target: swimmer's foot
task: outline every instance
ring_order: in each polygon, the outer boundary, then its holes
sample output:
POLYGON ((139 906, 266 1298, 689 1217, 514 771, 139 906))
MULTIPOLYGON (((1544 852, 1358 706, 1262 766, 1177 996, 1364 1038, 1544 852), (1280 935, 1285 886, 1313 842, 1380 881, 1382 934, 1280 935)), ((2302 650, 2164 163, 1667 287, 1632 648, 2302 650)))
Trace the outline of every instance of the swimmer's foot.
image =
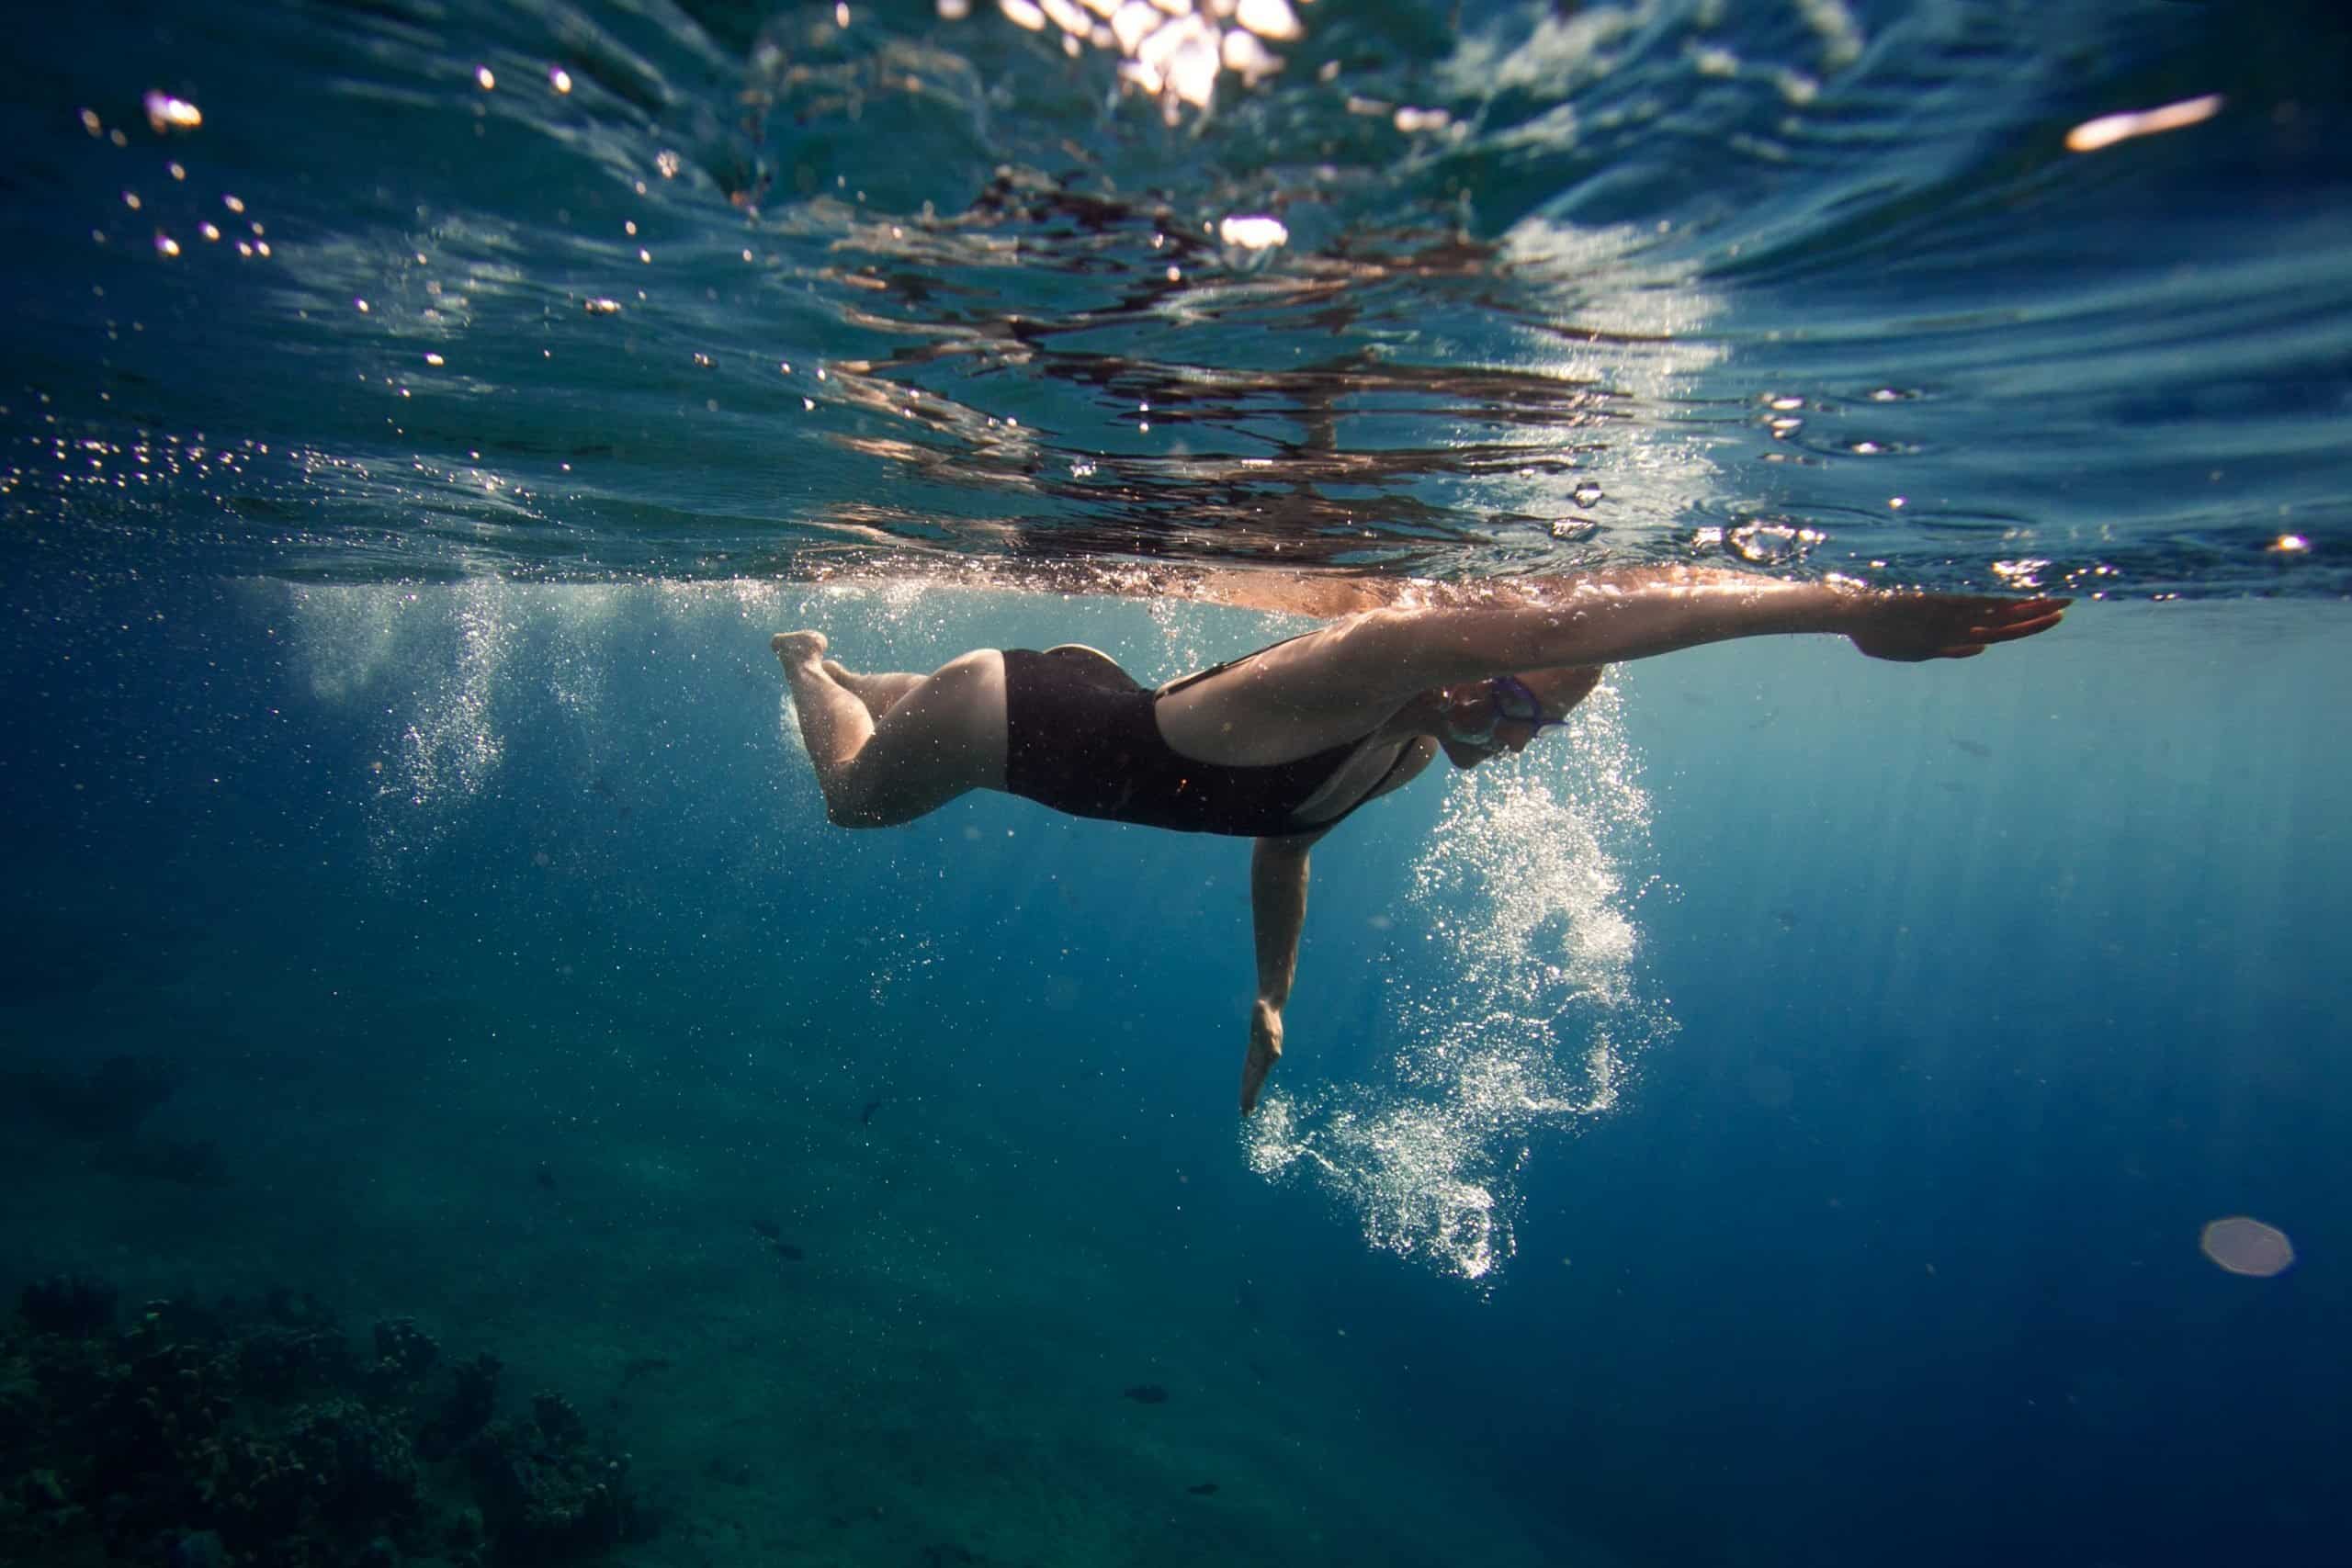
POLYGON ((771 648, 786 667, 812 664, 820 660, 829 647, 829 641, 822 632, 812 630, 777 633, 772 639, 771 648))

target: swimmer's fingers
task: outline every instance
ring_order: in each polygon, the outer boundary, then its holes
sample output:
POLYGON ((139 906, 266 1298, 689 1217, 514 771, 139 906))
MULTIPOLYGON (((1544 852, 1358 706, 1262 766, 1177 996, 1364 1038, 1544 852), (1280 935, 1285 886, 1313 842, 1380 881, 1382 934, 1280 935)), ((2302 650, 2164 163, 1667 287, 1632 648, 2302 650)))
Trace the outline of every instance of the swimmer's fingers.
POLYGON ((1984 624, 1970 627, 1973 639, 1983 646, 2019 639, 2050 629, 2062 620, 2070 601, 2052 599, 2040 599, 2018 602, 1997 602, 1997 611, 1984 624))
POLYGON ((2068 602, 2055 599, 2006 600, 1961 595, 1890 596, 1876 601, 1866 614, 1871 624, 1849 634, 1859 649, 1871 657, 1904 662, 1973 657, 1994 644, 2031 637, 2058 624, 2068 602))

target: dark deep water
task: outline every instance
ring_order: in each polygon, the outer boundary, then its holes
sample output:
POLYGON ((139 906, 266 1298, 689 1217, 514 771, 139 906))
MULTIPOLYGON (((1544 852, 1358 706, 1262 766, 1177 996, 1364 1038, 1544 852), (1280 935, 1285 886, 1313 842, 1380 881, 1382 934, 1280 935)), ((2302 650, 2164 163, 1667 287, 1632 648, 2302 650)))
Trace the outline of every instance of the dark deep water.
POLYGON ((0 1561, 28 1562, 2119 1563, 2328 1562, 2346 1540, 2347 1179, 2346 733, 2346 32, 2328 11, 2199 6, 1315 5, 1258 21, 1283 71, 1206 73, 1199 38, 1124 51, 1197 98, 1117 92, 1120 51, 995 7, 345 6, 78 8, 22 30, 0 212, 12 316, 0 390, 4 850, 0 1050, 0 1561), (1275 1096, 1237 1136, 1230 1104, 1250 980, 1244 846, 1066 819, 989 796, 883 835, 828 829, 765 638, 813 624, 862 668, 924 670, 970 646, 1088 641, 1159 680, 1306 624, 1198 602, 1201 570, 1475 578, 1683 558, 2079 598, 2059 631, 1970 663, 1896 668, 1826 641, 1745 642, 1623 667, 1548 753, 1408 788, 1324 844, 1275 1096), (2077 153, 2070 128, 2212 93, 2211 118, 2077 153), (2292 1239, 2290 1267, 2233 1273, 2207 1225, 2244 1215, 2292 1239), (503 1370, 467 1427, 464 1364, 487 1351, 503 1370), (1220 237, 1233 217, 1279 218, 1279 245, 1220 237))

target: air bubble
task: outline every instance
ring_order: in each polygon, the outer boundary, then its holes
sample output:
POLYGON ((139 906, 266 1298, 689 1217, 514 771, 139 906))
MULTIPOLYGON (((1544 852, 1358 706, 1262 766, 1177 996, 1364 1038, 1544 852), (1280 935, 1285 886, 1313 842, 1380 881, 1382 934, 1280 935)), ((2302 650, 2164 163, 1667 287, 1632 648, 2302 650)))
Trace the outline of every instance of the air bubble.
POLYGON ((1826 536, 1817 530, 1781 521, 1758 521, 1731 527, 1723 534, 1725 549, 1750 564, 1775 566, 1801 560, 1826 536))

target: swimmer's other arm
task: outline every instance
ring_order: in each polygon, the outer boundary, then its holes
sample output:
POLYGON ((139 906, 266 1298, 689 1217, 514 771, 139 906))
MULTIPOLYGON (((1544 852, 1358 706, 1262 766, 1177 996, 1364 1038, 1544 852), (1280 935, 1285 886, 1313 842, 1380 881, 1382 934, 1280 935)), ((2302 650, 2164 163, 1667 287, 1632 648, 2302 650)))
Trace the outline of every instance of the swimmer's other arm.
POLYGON ((1314 833, 1281 838, 1260 838, 1254 840, 1251 869, 1251 898, 1258 985, 1250 1022, 1249 1042, 1240 1085, 1240 1111, 1245 1117, 1255 1109, 1265 1078, 1283 1052, 1283 1011, 1291 992, 1306 903, 1310 847, 1322 834, 1314 833))

